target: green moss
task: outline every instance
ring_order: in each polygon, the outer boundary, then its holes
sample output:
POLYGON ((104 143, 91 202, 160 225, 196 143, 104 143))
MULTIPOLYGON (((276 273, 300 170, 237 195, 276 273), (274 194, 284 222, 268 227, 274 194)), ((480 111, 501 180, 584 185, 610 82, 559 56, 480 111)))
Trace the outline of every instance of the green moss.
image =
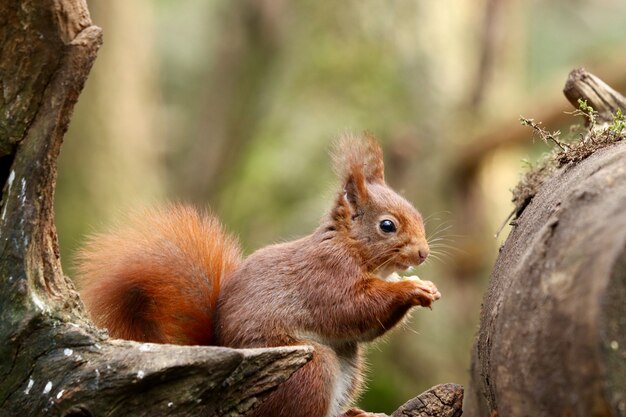
POLYGON ((579 109, 575 110, 571 115, 581 115, 587 119, 588 132, 581 140, 577 140, 573 137, 561 139, 561 131, 551 132, 543 128, 540 122, 536 122, 532 119, 521 117, 520 124, 531 127, 540 138, 547 144, 553 145, 553 151, 549 153, 524 175, 513 191, 512 200, 515 206, 515 216, 519 217, 546 179, 550 177, 556 169, 568 164, 575 164, 590 156, 596 151, 626 138, 626 122, 622 111, 618 110, 614 115, 611 123, 603 127, 597 127, 597 112, 583 100, 578 99, 579 109))

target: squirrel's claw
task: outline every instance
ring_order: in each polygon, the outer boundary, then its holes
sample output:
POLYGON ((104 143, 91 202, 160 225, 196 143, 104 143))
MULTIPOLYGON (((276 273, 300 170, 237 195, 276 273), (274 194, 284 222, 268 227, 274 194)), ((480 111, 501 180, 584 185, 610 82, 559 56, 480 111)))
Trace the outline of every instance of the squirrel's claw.
POLYGON ((441 298, 441 294, 436 287, 431 281, 426 281, 422 280, 415 276, 414 276, 409 279, 415 284, 417 292, 416 297, 417 304, 418 304, 424 307, 432 308, 432 303, 437 300, 441 298))

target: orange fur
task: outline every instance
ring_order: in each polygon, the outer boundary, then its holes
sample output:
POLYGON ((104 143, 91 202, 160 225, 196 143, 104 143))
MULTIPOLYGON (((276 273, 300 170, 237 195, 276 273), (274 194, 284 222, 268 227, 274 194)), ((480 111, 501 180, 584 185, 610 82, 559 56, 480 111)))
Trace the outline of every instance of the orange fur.
POLYGON ((98 325, 107 328, 113 337, 146 342, 188 344, 213 344, 213 317, 222 277, 227 277, 241 261, 241 253, 237 242, 223 232, 221 224, 215 217, 199 213, 191 207, 180 205, 172 205, 161 209, 154 209, 131 213, 124 227, 110 232, 92 236, 77 257, 78 282, 82 289, 81 295, 94 322, 98 325))
POLYGON ((334 169, 341 180, 345 183, 350 177, 354 178, 363 185, 367 182, 372 183, 384 183, 384 166, 382 149, 373 137, 368 133, 364 133, 363 137, 358 137, 352 134, 347 133, 340 137, 334 144, 333 155, 334 169))

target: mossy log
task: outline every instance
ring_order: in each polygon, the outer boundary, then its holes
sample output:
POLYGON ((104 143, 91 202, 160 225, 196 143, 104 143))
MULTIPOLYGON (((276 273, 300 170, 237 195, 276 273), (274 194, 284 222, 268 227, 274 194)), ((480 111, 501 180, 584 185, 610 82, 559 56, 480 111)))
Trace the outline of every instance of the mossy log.
MULTIPOLYGON (((72 111, 102 42, 101 30, 92 23, 84 0, 0 0, 0 181, 3 185, 0 212, 0 410, 0 416, 202 416, 244 416, 270 392, 311 358, 312 349, 305 346, 237 350, 228 348, 145 344, 110 339, 90 323, 71 280, 62 274, 53 212, 56 160, 72 111)), ((403 415, 428 416, 457 416, 461 409, 462 388, 452 384, 437 386, 403 406, 403 415)))
MULTIPOLYGON (((599 149, 591 135, 586 140, 594 152, 580 160, 576 158, 551 172, 514 222, 514 227, 501 250, 493 271, 482 308, 480 327, 472 354, 471 381, 467 396, 466 416, 534 417, 551 416, 607 417, 626 416, 626 142, 623 131, 599 149)), ((572 73, 566 89, 567 96, 576 104, 579 97, 594 105, 599 122, 608 122, 624 100, 619 94, 598 82, 595 77, 580 70, 572 73)), ((569 148, 580 152, 584 145, 569 148)), ((614 134, 605 129, 603 134, 614 134)))

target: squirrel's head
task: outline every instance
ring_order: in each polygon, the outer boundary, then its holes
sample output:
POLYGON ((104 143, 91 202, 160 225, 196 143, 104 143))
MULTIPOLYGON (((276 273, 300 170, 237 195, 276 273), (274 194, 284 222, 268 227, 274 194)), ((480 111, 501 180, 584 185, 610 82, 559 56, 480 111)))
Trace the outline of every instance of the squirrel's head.
POLYGON ((422 263, 428 255, 429 249, 426 239, 424 226, 421 215, 409 202, 386 185, 384 179, 384 167, 382 150, 374 138, 365 133, 362 138, 347 134, 337 141, 333 156, 335 168, 340 178, 342 187, 331 215, 337 231, 346 234, 353 247, 357 250, 370 271, 382 276, 422 263))

